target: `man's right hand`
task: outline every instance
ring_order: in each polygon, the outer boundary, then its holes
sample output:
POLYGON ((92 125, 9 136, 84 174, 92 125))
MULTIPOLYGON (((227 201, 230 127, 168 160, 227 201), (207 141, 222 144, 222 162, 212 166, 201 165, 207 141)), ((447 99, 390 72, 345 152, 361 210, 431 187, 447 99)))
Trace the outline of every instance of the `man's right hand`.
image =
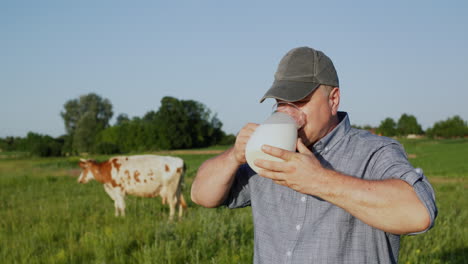
POLYGON ((191 197, 192 201, 204 207, 217 207, 225 200, 228 194, 235 177, 234 176, 240 165, 246 163, 245 153, 246 145, 252 134, 259 125, 253 123, 249 123, 242 128, 237 135, 235 144, 225 152, 206 161, 198 168, 197 174, 192 184, 191 197))
POLYGON ((255 130, 259 125, 260 124, 251 123, 249 123, 243 127, 239 132, 236 138, 233 153, 235 157, 235 158, 239 165, 242 164, 246 163, 245 153, 246 145, 251 136, 255 130))

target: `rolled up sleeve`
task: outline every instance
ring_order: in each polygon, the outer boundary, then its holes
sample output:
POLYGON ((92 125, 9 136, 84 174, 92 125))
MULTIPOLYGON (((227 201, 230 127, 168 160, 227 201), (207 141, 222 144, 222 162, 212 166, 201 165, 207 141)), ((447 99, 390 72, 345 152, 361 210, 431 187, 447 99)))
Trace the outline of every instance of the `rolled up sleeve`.
POLYGON ((419 199, 427 209, 430 217, 430 224, 428 228, 420 232, 412 233, 409 235, 413 235, 426 232, 433 227, 438 212, 435 200, 435 194, 434 190, 426 177, 423 173, 422 169, 413 167, 408 160, 405 152, 402 146, 396 143, 390 144, 383 147, 376 153, 374 163, 375 161, 371 174, 378 179, 400 179, 412 186, 419 199))
POLYGON ((434 226, 434 223, 437 216, 438 212, 435 200, 435 194, 434 190, 426 177, 423 173, 422 169, 417 168, 412 172, 410 172, 402 176, 401 179, 412 185, 417 195, 420 200, 424 205, 429 213, 430 219, 430 224, 427 229, 420 232, 412 233, 408 235, 414 235, 426 232, 434 226))

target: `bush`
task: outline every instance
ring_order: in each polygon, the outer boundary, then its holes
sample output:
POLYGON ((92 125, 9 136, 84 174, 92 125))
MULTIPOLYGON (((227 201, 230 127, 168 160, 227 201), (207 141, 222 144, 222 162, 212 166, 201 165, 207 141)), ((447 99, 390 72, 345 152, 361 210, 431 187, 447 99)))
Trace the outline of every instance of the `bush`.
POLYGON ((64 145, 64 139, 55 139, 50 136, 46 135, 36 134, 38 133, 29 132, 24 140, 26 146, 25 150, 29 151, 32 155, 37 156, 43 157, 62 156, 62 149, 64 145))
POLYGON ((32 145, 30 151, 32 155, 43 157, 57 157, 62 155, 61 148, 62 150, 62 144, 52 139, 53 140, 45 140, 41 142, 35 143, 37 144, 32 145))
POLYGON ((433 127, 427 130, 427 135, 432 138, 438 137, 441 138, 448 138, 463 137, 468 136, 468 127, 466 122, 457 115, 444 121, 440 121, 435 123, 433 127))

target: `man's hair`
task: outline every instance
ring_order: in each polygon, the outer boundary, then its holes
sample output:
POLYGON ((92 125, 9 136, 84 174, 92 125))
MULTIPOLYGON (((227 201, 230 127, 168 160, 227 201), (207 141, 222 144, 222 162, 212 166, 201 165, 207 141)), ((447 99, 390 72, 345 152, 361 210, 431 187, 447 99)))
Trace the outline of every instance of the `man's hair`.
POLYGON ((327 96, 330 95, 331 91, 335 88, 334 86, 326 85, 322 84, 321 86, 324 88, 322 88, 327 96))

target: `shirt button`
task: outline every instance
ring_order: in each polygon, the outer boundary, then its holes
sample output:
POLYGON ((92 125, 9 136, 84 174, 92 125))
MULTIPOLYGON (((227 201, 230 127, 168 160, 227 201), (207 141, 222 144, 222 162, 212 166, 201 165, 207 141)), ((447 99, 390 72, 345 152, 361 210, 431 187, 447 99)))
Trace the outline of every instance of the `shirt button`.
POLYGON ((301 226, 300 225, 296 225, 296 230, 300 231, 299 230, 301 229, 301 226))
POLYGON ((330 149, 327 147, 325 147, 324 150, 326 152, 330 149))
POLYGON ((301 196, 301 201, 304 202, 306 201, 306 197, 304 195, 302 198, 301 196))
POLYGON ((293 252, 289 251, 285 254, 289 257, 293 254, 291 253, 293 252))

